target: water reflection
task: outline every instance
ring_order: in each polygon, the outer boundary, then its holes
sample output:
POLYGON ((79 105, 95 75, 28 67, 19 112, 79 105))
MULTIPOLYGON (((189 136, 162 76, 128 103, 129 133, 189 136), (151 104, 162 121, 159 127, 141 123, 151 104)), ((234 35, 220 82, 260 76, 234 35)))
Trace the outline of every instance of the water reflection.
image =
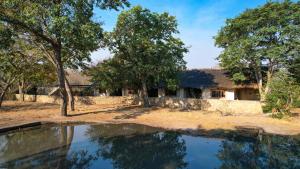
POLYGON ((88 165, 87 161, 91 161, 91 157, 87 157, 85 150, 79 150, 68 154, 70 149, 71 144, 73 139, 74 131, 74 126, 58 126, 50 128, 46 127, 37 129, 24 131, 19 132, 0 136, 1 143, 0 156, 0 168, 67 168, 82 168, 88 165), (77 162, 79 158, 80 163, 77 162))
POLYGON ((300 140, 299 136, 295 138, 291 137, 275 136, 265 136, 261 139, 257 139, 252 142, 246 142, 234 141, 236 142, 228 141, 223 141, 221 145, 220 149, 218 153, 218 157, 222 162, 221 168, 224 169, 241 168, 245 169, 262 168, 268 168, 272 169, 276 168, 285 169, 300 169, 300 140))
MULTIPOLYGON (((171 132, 160 133, 156 133, 135 135, 126 135, 106 138, 100 137, 93 137, 90 141, 95 142, 99 145, 99 149, 97 151, 97 155, 105 159, 113 160, 112 161, 113 168, 118 169, 183 169, 187 167, 187 163, 183 160, 186 154, 186 150, 185 141, 182 139, 180 134, 171 132)), ((98 127, 92 127, 88 132, 89 135, 98 135, 99 129, 98 127)))
POLYGON ((39 130, 35 130, 23 131, 11 134, 5 135, 0 136, 1 142, 0 158, 0 162, 7 162, 1 167, 10 168, 32 168, 37 165, 42 164, 46 167, 60 167, 61 164, 66 156, 68 149, 72 139, 74 127, 60 126, 62 127, 53 127, 49 129, 43 131, 43 133, 39 130), (52 158, 59 155, 62 158, 52 158))
POLYGON ((159 129, 140 125, 128 124, 119 125, 105 124, 107 125, 61 126, 44 126, 37 128, 4 135, 0 135, 0 168, 66 168, 79 169, 83 168, 126 169, 177 169, 220 168, 225 169, 238 168, 242 169, 263 168, 278 168, 282 169, 295 168, 300 168, 300 137, 263 136, 262 138, 242 139, 229 139, 224 138, 220 139, 187 136, 176 132, 166 132, 159 129))

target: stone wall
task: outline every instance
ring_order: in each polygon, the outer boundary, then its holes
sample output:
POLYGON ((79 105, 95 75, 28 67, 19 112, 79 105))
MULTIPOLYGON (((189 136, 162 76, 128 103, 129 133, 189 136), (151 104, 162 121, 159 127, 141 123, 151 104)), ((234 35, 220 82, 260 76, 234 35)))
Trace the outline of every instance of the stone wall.
POLYGON ((209 99, 193 99, 177 98, 163 97, 161 98, 150 98, 150 104, 152 105, 164 107, 177 108, 187 109, 198 110, 213 111, 217 111, 226 114, 230 114, 237 115, 244 114, 248 115, 261 114, 263 113, 261 103, 258 101, 251 101, 235 100, 231 100, 209 99))
MULTIPOLYGON (((194 110, 217 111, 226 114, 241 115, 239 114, 250 115, 260 114, 263 112, 261 107, 261 103, 258 101, 229 100, 209 99, 190 99, 174 97, 162 97, 160 98, 150 98, 150 105, 156 106, 174 108, 189 109, 194 110)), ((80 97, 74 96, 76 104, 83 104, 87 105, 98 104, 140 104, 141 100, 137 98, 133 99, 132 97, 112 97, 104 96, 84 97, 80 97)), ((44 103, 60 103, 60 98, 56 96, 38 95, 37 96, 31 95, 25 95, 25 101, 34 101, 44 103)), ((18 99, 21 97, 17 94, 16 97, 18 99)))
MULTIPOLYGON (((95 104, 132 104, 133 100, 132 98, 128 97, 117 97, 99 96, 74 96, 74 97, 76 104, 92 105, 95 104)), ((37 95, 24 95, 24 100, 30 102, 49 103, 54 103, 59 104, 61 100, 59 96, 38 95, 37 95)), ((17 94, 16 95, 17 100, 20 100, 20 96, 21 95, 17 94)))

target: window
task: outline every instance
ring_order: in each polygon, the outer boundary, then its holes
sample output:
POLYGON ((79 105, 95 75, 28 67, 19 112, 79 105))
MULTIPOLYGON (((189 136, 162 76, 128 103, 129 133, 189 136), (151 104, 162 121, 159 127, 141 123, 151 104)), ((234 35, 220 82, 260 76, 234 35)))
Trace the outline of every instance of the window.
POLYGON ((211 97, 214 98, 224 98, 225 96, 225 91, 223 90, 212 90, 211 93, 211 97))
POLYGON ((202 93, 201 89, 193 88, 187 88, 185 89, 186 91, 186 98, 193 98, 198 99, 202 98, 202 93))

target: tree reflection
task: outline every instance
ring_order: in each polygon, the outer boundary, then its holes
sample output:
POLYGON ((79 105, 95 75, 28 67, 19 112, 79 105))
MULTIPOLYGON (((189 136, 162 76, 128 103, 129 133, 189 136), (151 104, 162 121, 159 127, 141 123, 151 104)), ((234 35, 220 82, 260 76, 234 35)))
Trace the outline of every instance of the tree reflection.
POLYGON ((73 139, 74 131, 74 126, 60 126, 58 127, 54 127, 37 129, 14 133, 6 135, 0 136, 2 141, 0 152, 0 167, 9 168, 75 168, 88 168, 91 161, 95 158, 88 154, 86 150, 82 150, 74 151, 70 152, 70 147, 73 139))
POLYGON ((277 168, 284 169, 293 169, 300 168, 300 138, 291 137, 275 136, 264 136, 261 140, 257 139, 256 141, 252 142, 243 142, 223 141, 221 148, 218 154, 218 158, 222 161, 222 166, 219 168, 226 169, 230 169, 234 168, 239 169, 267 168, 271 168, 273 169, 277 168))
POLYGON ((208 141, 200 137, 191 140, 187 137, 181 137, 181 135, 175 132, 162 132, 157 129, 145 126, 129 124, 119 125, 110 125, 104 125, 90 126, 88 128, 82 128, 85 134, 80 136, 80 129, 76 134, 75 143, 73 142, 74 132, 74 126, 46 126, 40 129, 26 130, 10 134, 0 136, 0 168, 69 168, 76 169, 95 168, 102 167, 118 169, 174 169, 199 168, 197 160, 207 160, 207 162, 216 162, 221 169, 243 169, 266 168, 295 169, 300 167, 300 137, 266 136, 256 139, 240 139, 219 141, 214 141, 214 144, 204 144, 211 147, 207 147, 207 151, 202 152, 208 154, 201 154, 201 149, 196 151, 199 145, 203 149, 203 142, 208 141), (217 154, 218 160, 210 154, 217 154), (184 160, 190 160, 189 164, 184 160), (188 150, 189 156, 186 156, 188 150))
MULTIPOLYGON (((181 139, 180 134, 172 132, 166 132, 162 133, 154 132, 156 133, 126 135, 111 137, 92 137, 91 141, 95 142, 99 145, 99 149, 97 152, 98 155, 104 159, 108 160, 112 160, 113 168, 118 169, 183 169, 187 167, 187 163, 183 160, 186 154, 186 148, 185 143, 183 139, 181 139)), ((98 135, 99 131, 98 129, 93 127, 87 132, 91 135, 98 135)), ((127 132, 124 130, 125 134, 127 132)))
POLYGON ((89 168, 95 167, 93 162, 97 160, 112 160, 112 168, 121 169, 183 169, 187 167, 187 163, 183 160, 186 154, 186 148, 184 140, 177 133, 171 132, 160 133, 154 128, 138 125, 133 125, 128 124, 124 125, 106 125, 92 126, 86 131, 86 135, 90 140, 87 147, 81 147, 71 148, 74 132, 74 126, 63 126, 47 127, 31 130, 27 130, 6 135, 0 136, 1 143, 0 144, 0 168, 70 168, 74 169, 89 168), (93 149, 87 149, 90 145, 93 149))

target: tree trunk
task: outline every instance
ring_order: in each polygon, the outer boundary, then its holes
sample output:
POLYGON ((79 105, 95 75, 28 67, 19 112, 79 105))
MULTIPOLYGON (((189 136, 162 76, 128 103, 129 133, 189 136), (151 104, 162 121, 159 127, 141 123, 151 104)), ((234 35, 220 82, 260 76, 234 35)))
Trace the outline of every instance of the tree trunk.
POLYGON ((75 105, 74 98, 71 87, 67 78, 65 76, 65 83, 66 91, 68 96, 68 100, 71 111, 75 111, 75 105))
POLYGON ((55 55, 56 68, 58 79, 59 86, 60 96, 62 100, 61 104, 61 108, 60 111, 62 116, 67 116, 67 95, 65 85, 65 75, 61 59, 61 50, 60 48, 56 48, 54 51, 55 55))
POLYGON ((74 134, 74 126, 61 126, 60 129, 60 141, 59 154, 59 158, 57 162, 57 167, 55 167, 59 169, 63 168, 66 168, 66 162, 68 154, 69 153, 73 138, 74 134))
POLYGON ((270 69, 267 73, 267 80, 265 90, 264 92, 266 96, 269 92, 270 88, 270 83, 272 79, 273 75, 272 69, 271 71, 270 69))
POLYGON ((142 84, 142 94, 144 105, 144 107, 150 107, 149 98, 148 97, 148 93, 147 86, 145 81, 143 81, 142 84))
POLYGON ((1 94, 0 95, 0 108, 1 108, 4 98, 5 95, 7 90, 8 90, 9 86, 8 84, 3 90, 1 94))
POLYGON ((265 93, 263 87, 263 80, 261 70, 262 69, 258 66, 256 66, 254 71, 255 71, 256 80, 257 82, 260 96, 260 100, 263 101, 265 100, 265 93))
POLYGON ((68 126, 67 131, 67 145, 69 149, 70 147, 70 146, 72 143, 73 138, 74 134, 74 126, 68 126))
POLYGON ((19 90, 20 100, 18 101, 24 102, 25 101, 24 96, 24 80, 23 77, 19 83, 19 90))
POLYGON ((59 169, 65 168, 65 164, 67 151, 66 148, 67 150, 67 126, 60 126, 60 137, 59 144, 58 157, 59 159, 57 160, 57 164, 56 168, 59 169))
POLYGON ((260 98, 261 101, 265 101, 265 93, 263 87, 263 82, 262 78, 261 73, 258 74, 260 74, 257 83, 258 81, 258 86, 259 90, 260 98))
POLYGON ((2 103, 5 95, 5 91, 3 91, 0 96, 0 109, 2 107, 2 103))

